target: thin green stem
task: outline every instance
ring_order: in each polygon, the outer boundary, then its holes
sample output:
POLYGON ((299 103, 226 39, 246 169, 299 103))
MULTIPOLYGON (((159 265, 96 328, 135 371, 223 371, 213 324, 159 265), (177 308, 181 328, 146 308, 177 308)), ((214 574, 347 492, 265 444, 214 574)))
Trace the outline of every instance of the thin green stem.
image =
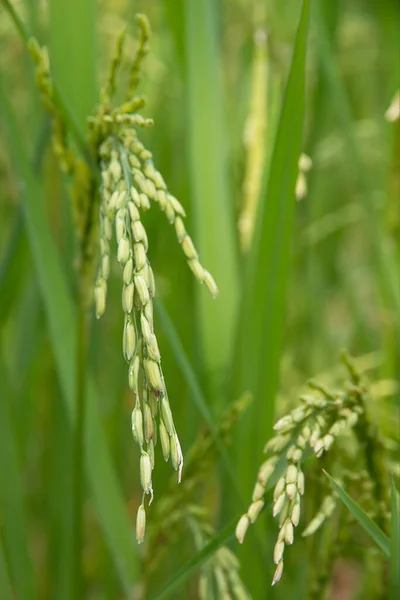
POLYGON ((20 36, 26 44, 28 43, 30 36, 28 31, 24 23, 19 17, 11 3, 7 0, 2 0, 5 7, 13 21, 17 29, 20 36))

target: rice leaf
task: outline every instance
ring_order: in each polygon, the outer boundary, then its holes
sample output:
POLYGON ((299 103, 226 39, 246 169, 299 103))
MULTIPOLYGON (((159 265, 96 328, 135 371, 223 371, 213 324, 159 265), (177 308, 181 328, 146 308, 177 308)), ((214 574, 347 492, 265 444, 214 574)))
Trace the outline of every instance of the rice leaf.
POLYGON ((399 495, 396 489, 393 478, 391 488, 391 538, 390 542, 391 548, 391 600, 397 600, 400 594, 400 523, 399 514, 400 510, 399 501, 399 495))
POLYGON ((96 40, 96 0, 68 0, 50 0, 51 55, 54 74, 58 84, 63 93, 67 104, 76 117, 81 133, 86 131, 86 118, 90 114, 97 99, 96 72, 97 65, 96 40))
POLYGON ((367 534, 373 539, 387 557, 391 557, 391 552, 390 541, 386 535, 364 511, 344 490, 339 484, 334 481, 326 471, 323 471, 328 478, 330 484, 344 504, 358 521, 367 534))
POLYGON ((0 308, 0 323, 6 321, 13 307, 14 298, 16 297, 24 279, 28 253, 28 243, 23 228, 21 211, 17 211, 10 229, 9 240, 3 254, 5 254, 0 266, 0 295, 1 299, 0 308))
POLYGON ((259 206, 254 240, 243 294, 236 347, 236 355, 233 381, 235 389, 252 391, 254 399, 251 428, 251 435, 248 427, 243 433, 246 437, 247 451, 241 453, 242 470, 246 490, 250 487, 251 470, 244 467, 251 457, 260 456, 266 433, 272 429, 278 383, 286 313, 286 289, 291 263, 291 245, 295 207, 295 186, 298 169, 298 161, 301 150, 305 96, 305 68, 309 15, 309 0, 304 0, 295 42, 290 72, 282 106, 271 162, 269 179, 267 187, 259 206))
MULTIPOLYGON (((25 503, 24 485, 21 467, 19 461, 14 429, 8 404, 12 394, 8 380, 6 369, 2 357, 0 357, 0 378, 2 390, 2 397, 0 403, 0 493, 1 535, 3 539, 4 549, 8 558, 10 579, 13 583, 16 596, 22 600, 36 599, 35 579, 32 561, 28 549, 29 544, 28 521, 25 503)), ((0 542, 0 571, 1 569, 1 546, 0 542)), ((0 591, 2 578, 0 573, 0 591)), ((4 597, 0 592, 0 597, 4 597)))
POLYGON ((13 595, 11 584, 9 577, 4 549, 1 534, 0 536, 0 597, 4 600, 13 600, 14 596, 13 595))
POLYGON ((184 5, 186 0, 176 0, 172 3, 168 0, 163 0, 163 9, 165 14, 165 18, 174 40, 176 62, 175 64, 177 69, 183 70, 186 61, 185 42, 185 26, 184 22, 185 18, 185 14, 184 5))
POLYGON ((225 446, 219 435, 218 430, 215 424, 215 419, 208 406, 193 368, 187 356, 174 326, 161 301, 157 298, 156 309, 172 351, 191 392, 191 397, 208 428, 213 438, 221 458, 222 465, 230 479, 233 488, 238 497, 242 507, 246 507, 238 485, 236 472, 231 461, 225 446))
POLYGON ((49 549, 49 596, 54 600, 69 600, 73 595, 73 580, 71 576, 73 565, 73 531, 71 524, 73 517, 73 498, 70 492, 73 487, 73 431, 68 419, 68 414, 65 404, 60 398, 49 407, 52 427, 49 436, 49 442, 52 452, 48 459, 47 469, 49 473, 46 496, 47 504, 48 539, 49 549))
POLYGON ((188 99, 187 126, 189 134, 189 163, 194 212, 195 238, 203 263, 216 280, 220 292, 216 301, 212 300, 201 287, 197 287, 200 331, 204 360, 208 369, 215 369, 227 366, 233 340, 234 324, 237 312, 238 290, 238 269, 235 245, 233 211, 228 183, 226 140, 227 136, 224 120, 224 104, 217 29, 217 17, 218 3, 211 0, 185 0, 186 16, 187 90, 188 99))

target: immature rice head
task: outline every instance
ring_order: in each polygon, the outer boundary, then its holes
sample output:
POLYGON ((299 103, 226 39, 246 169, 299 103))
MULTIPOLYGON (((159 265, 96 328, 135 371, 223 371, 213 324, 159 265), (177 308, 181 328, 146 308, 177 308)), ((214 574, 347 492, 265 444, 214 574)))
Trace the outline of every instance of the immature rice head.
MULTIPOLYGON (((265 446, 265 452, 273 453, 259 468, 257 480, 252 495, 252 502, 247 511, 239 520, 236 530, 236 537, 242 544, 249 525, 254 523, 264 506, 264 498, 271 480, 275 473, 280 459, 285 458, 284 469, 274 486, 272 515, 278 520, 279 531, 273 554, 273 560, 277 566, 272 582, 273 586, 280 580, 283 570, 283 557, 286 547, 294 543, 294 532, 300 521, 302 497, 305 491, 305 480, 301 465, 306 447, 310 448, 318 458, 331 449, 337 437, 355 426, 363 409, 345 394, 335 394, 311 380, 310 386, 321 395, 304 395, 300 397, 301 405, 279 420, 274 427, 276 433, 265 446)), ((323 501, 320 509, 304 531, 304 537, 313 534, 334 511, 336 503, 333 495, 329 494, 323 501)))
MULTIPOLYGON (((139 140, 138 128, 153 126, 152 119, 143 118, 137 111, 145 104, 143 98, 133 96, 139 77, 141 62, 148 49, 149 27, 146 18, 141 15, 138 19, 141 32, 139 48, 132 65, 130 84, 127 100, 115 108, 111 108, 111 99, 116 87, 116 74, 121 61, 123 46, 123 35, 118 40, 116 55, 112 63, 108 80, 101 94, 101 104, 89 122, 93 137, 97 145, 101 176, 99 215, 100 258, 98 275, 94 291, 96 315, 98 319, 105 313, 108 282, 110 272, 112 236, 115 232, 117 249, 116 256, 120 266, 122 283, 122 307, 124 314, 122 337, 123 356, 128 363, 128 383, 135 396, 132 417, 132 433, 141 450, 140 475, 144 495, 153 496, 151 473, 155 464, 155 446, 160 436, 164 460, 170 460, 181 481, 183 454, 175 427, 161 365, 161 357, 153 319, 153 300, 156 291, 154 274, 148 257, 149 240, 141 214, 157 203, 174 228, 188 265, 200 283, 204 283, 213 297, 217 296, 218 290, 213 277, 200 265, 198 253, 184 226, 185 211, 181 203, 170 194, 163 178, 153 164, 152 155, 139 140)), ((144 534, 145 513, 143 502, 138 513, 137 537, 140 543, 144 534)))

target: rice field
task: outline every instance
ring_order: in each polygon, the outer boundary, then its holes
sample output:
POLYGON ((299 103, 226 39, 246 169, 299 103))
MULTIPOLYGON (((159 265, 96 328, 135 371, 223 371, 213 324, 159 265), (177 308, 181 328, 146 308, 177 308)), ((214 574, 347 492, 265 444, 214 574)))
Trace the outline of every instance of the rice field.
POLYGON ((400 592, 399 463, 400 405, 400 79, 399 47, 400 7, 395 0, 368 1, 292 0, 85 0, 0 0, 0 598, 6 600, 98 600, 225 599, 395 600, 400 592))

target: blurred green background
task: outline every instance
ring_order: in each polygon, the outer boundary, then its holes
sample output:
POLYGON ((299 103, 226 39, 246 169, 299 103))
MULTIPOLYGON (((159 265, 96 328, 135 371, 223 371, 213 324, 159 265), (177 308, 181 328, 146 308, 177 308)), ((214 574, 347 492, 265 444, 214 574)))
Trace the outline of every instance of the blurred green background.
MULTIPOLYGON (((164 304, 155 321, 170 400, 184 454, 205 427, 204 409, 215 419, 248 389, 254 401, 229 437, 230 471, 219 454, 192 501, 206 507, 217 531, 243 511, 243 501, 248 501, 273 421, 293 402, 306 379, 335 365, 340 349, 347 346, 354 355, 373 354, 378 375, 389 380, 400 376, 399 329, 400 212, 399 193, 400 125, 384 119, 399 84, 400 3, 396 0, 323 0, 312 2, 306 68, 306 103, 302 138, 287 120, 285 138, 312 158, 313 168, 306 174, 308 194, 295 204, 293 227, 288 216, 283 225, 266 181, 301 8, 299 0, 69 0, 19 0, 13 3, 32 34, 49 47, 54 77, 82 132, 95 103, 120 30, 127 28, 127 55, 136 50, 135 12, 145 12, 154 30, 139 92, 148 98, 143 114, 155 119, 155 128, 139 133, 171 191, 182 202, 188 215, 188 226, 206 268, 214 275, 222 293, 213 302, 193 278, 164 216, 154 209, 144 215, 158 295, 164 304), (256 247, 249 262, 239 243, 238 222, 244 199, 243 184, 254 143, 247 133, 257 84, 266 90, 258 116, 264 122, 257 152, 263 156, 258 195, 261 208, 256 218, 256 247), (261 235, 277 235, 284 249, 271 249, 261 235), (267 47, 261 54, 257 45, 262 30, 267 36, 267 47)), ((12 22, 0 3, 0 579, 12 581, 15 598, 71 598, 72 425, 74 344, 73 338, 76 247, 66 180, 60 173, 51 146, 51 126, 37 93, 31 61, 12 22)), ((134 521, 141 494, 138 472, 138 449, 131 439, 130 416, 133 404, 121 351, 122 319, 119 269, 113 264, 106 315, 99 322, 91 321, 89 357, 90 381, 88 429, 86 433, 86 486, 84 548, 85 599, 152 598, 196 552, 188 535, 170 546, 150 578, 142 578, 152 556, 134 540, 134 521)), ((275 590, 270 588, 275 529, 272 519, 264 517, 257 523, 257 543, 252 535, 240 549, 242 579, 254 598, 307 598, 307 571, 316 560, 312 544, 298 538, 285 566, 286 576, 275 590)), ((170 469, 159 460, 154 474, 155 505, 169 489, 170 469)), ((197 598, 193 577, 172 594, 177 598, 197 598)), ((293 161, 281 162, 283 176, 293 180, 293 161)))

